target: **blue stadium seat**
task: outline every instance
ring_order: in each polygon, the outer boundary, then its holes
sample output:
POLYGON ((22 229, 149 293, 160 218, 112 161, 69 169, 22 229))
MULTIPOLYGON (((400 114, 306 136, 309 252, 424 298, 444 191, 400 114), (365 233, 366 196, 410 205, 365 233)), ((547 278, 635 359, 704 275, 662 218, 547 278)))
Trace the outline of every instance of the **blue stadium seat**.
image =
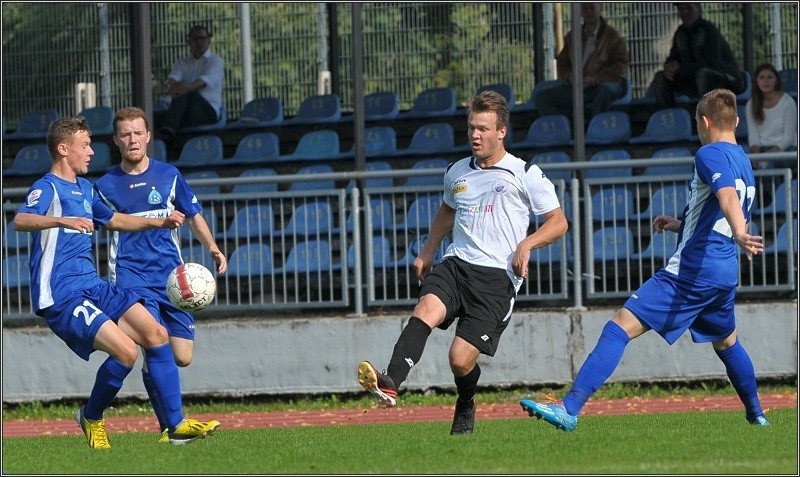
POLYGON ((513 144, 514 148, 525 149, 530 149, 552 147, 559 147, 570 146, 572 142, 572 129, 570 121, 565 115, 545 115, 535 119, 529 128, 526 138, 513 144))
MULTIPOLYGON (((633 175, 633 167, 615 167, 609 166, 609 167, 586 169, 584 175, 585 178, 629 177, 633 175)), ((630 160, 632 156, 624 149, 610 149, 597 152, 590 157, 589 162, 595 163, 604 162, 611 162, 623 160, 630 160)))
POLYGON ((321 200, 303 203, 295 208, 289 220, 283 229, 273 231, 273 236, 303 236, 307 237, 321 234, 332 233, 338 233, 339 229, 336 224, 331 206, 327 201, 321 200))
POLYGON ((746 144, 748 137, 748 130, 746 110, 746 104, 739 104, 737 107, 737 113, 739 118, 739 122, 735 131, 735 137, 739 140, 741 140, 746 144))
POLYGON ((202 265, 209 269, 213 273, 217 270, 217 266, 210 252, 197 242, 196 242, 191 245, 188 245, 182 248, 180 253, 184 263, 197 263, 202 265))
MULTIPOLYGON (((373 231, 382 230, 392 230, 395 225, 395 212, 391 202, 387 199, 371 198, 368 209, 364 209, 364 213, 370 215, 371 228, 373 231)), ((354 225, 354 217, 351 211, 346 220, 346 232, 352 232, 354 225)))
POLYGON ((501 83, 490 84, 479 87, 476 93, 480 93, 484 91, 494 91, 501 94, 505 98, 509 108, 512 108, 515 104, 516 99, 515 94, 511 85, 502 81, 501 83))
POLYGON ((402 222, 396 224, 395 229, 401 231, 424 230, 428 230, 443 201, 441 195, 423 195, 414 200, 406 211, 405 216, 402 222))
POLYGON ((222 105, 220 111, 218 119, 215 123, 193 126, 186 126, 179 129, 179 133, 194 133, 218 131, 224 130, 227 122, 227 110, 225 105, 222 105))
POLYGON ((778 72, 781 80, 781 89, 791 96, 797 101, 798 95, 798 68, 786 68, 778 72))
POLYGON ((632 100, 632 88, 630 78, 624 76, 624 90, 623 95, 612 102, 612 106, 626 106, 631 104, 632 100))
POLYGON ((450 87, 436 87, 424 90, 417 95, 411 109, 407 111, 403 111, 398 114, 397 119, 440 118, 446 116, 451 116, 455 113, 457 106, 456 94, 454 89, 450 87))
POLYGON ((370 121, 393 120, 399 115, 399 98, 396 92, 377 92, 369 94, 364 97, 364 113, 365 121, 370 121))
POLYGON ((793 249, 796 259, 798 252, 798 230, 798 219, 794 218, 791 222, 784 222, 779 228, 774 242, 765 247, 763 254, 788 254, 789 240, 789 228, 791 227, 793 238, 793 249))
MULTIPOLYGON (((752 214, 756 215, 773 214, 783 214, 787 212, 785 199, 786 189, 786 183, 782 182, 775 188, 775 192, 770 203, 762 208, 758 208, 752 211, 752 214)), ((792 213, 797 213, 798 191, 798 179, 792 179, 790 184, 791 190, 791 209, 792 213)))
POLYGON ((301 136, 293 153, 278 156, 276 161, 281 162, 310 161, 327 161, 347 158, 349 154, 340 152, 340 142, 338 133, 333 130, 324 130, 316 130, 307 132, 301 136))
POLYGON ((650 241, 644 250, 640 252, 631 254, 631 259, 645 261, 653 259, 659 262, 663 265, 666 259, 670 258, 675 253, 677 246, 677 238, 679 234, 667 231, 662 233, 657 233, 653 232, 650 237, 650 241))
POLYGON ((48 149, 47 144, 28 144, 19 149, 11 165, 2 171, 4 176, 42 175, 50 170, 52 163, 48 149))
POLYGON ((21 120, 19 127, 11 133, 3 135, 3 141, 11 140, 46 139, 48 130, 51 123, 61 116, 55 109, 41 109, 25 114, 21 120))
POLYGON ((594 231, 592 236, 593 252, 593 260, 596 262, 615 262, 629 258, 633 255, 633 235, 630 229, 622 226, 606 226, 594 231))
POLYGON ((232 277, 236 277, 261 279, 265 277, 269 277, 274 274, 273 261, 273 252, 270 246, 266 244, 253 243, 239 245, 232 251, 228 262, 229 264, 226 275, 232 277))
POLYGON ((197 171, 192 171, 184 174, 184 178, 189 182, 191 187, 198 199, 201 199, 208 195, 218 194, 221 192, 221 188, 218 183, 214 183, 207 185, 192 185, 191 180, 196 179, 219 179, 219 174, 213 170, 199 170, 197 171))
POLYGON ((169 162, 168 153, 166 143, 163 139, 157 138, 153 138, 153 153, 152 158, 156 159, 162 162, 169 162))
POLYGON ((30 284, 30 269, 28 263, 28 258, 27 254, 12 255, 3 259, 2 264, 2 284, 4 288, 17 288, 28 287, 30 284))
POLYGON ((565 261, 570 264, 574 261, 573 244, 572 234, 568 231, 560 238, 548 246, 532 250, 529 259, 529 263, 537 263, 542 266, 549 265, 559 264, 565 261))
POLYGON ((455 148, 455 135, 453 126, 448 123, 437 122, 422 125, 416 129, 407 148, 403 149, 398 149, 395 156, 427 155, 453 152, 455 148))
MULTIPOLYGON (((406 187, 413 186, 421 186, 434 185, 443 186, 444 173, 436 173, 431 175, 413 176, 406 177, 405 185, 406 187)), ((412 170, 431 169, 446 169, 449 164, 448 160, 441 158, 427 158, 416 161, 411 168, 412 170)))
POLYGON ((234 153, 231 157, 224 159, 224 164, 263 164, 277 161, 280 155, 280 149, 279 138, 275 133, 269 132, 256 132, 247 135, 241 138, 234 153))
POLYGON ((635 210, 632 192, 626 188, 619 186, 607 187, 595 192, 591 195, 592 220, 599 222, 606 222, 623 223, 625 219, 631 217, 635 210))
MULTIPOLYGON (((571 162, 571 158, 566 152, 560 151, 552 151, 536 154, 529 162, 537 165, 546 164, 551 164, 560 163, 567 164, 571 162)), ((560 179, 564 179, 566 187, 569 187, 571 179, 573 178, 571 170, 565 169, 551 170, 542 170, 551 181, 560 179)))
POLYGON ((107 143, 95 141, 91 143, 91 147, 94 152, 88 168, 88 174, 93 175, 103 174, 113 168, 111 153, 111 149, 107 143))
MULTIPOLYGON (((392 268, 397 267, 404 268, 409 268, 413 266, 413 262, 420 252, 428 238, 428 234, 421 234, 409 242, 406 248, 405 253, 402 257, 395 261, 387 264, 387 268, 392 268)), ((441 261, 448 246, 452 243, 452 239, 449 235, 444 237, 444 238, 435 252, 433 262, 434 265, 441 261)))
POLYGON ((667 215, 681 219, 688 199, 688 187, 684 184, 670 184, 659 188, 654 192, 646 209, 640 213, 631 216, 632 219, 650 222, 657 216, 662 215, 667 215))
POLYGON ((245 129, 260 128, 279 125, 284 122, 284 114, 283 103, 281 99, 276 97, 264 97, 254 99, 245 104, 238 119, 227 123, 224 129, 245 129))
POLYGON ((211 166, 222 166, 224 158, 223 153, 223 146, 221 138, 215 135, 208 134, 191 137, 183 146, 180 155, 177 160, 171 163, 173 165, 179 168, 187 168, 211 166))
POLYGON ((272 207, 267 203, 254 203, 240 208, 236 213, 229 227, 217 237, 229 240, 234 240, 246 238, 270 237, 275 229, 275 216, 272 207))
MULTIPOLYGON (((371 238, 372 244, 372 259, 371 264, 372 268, 378 269, 382 268, 392 262, 392 248, 388 239, 384 236, 374 236, 371 238)), ((348 247, 346 255, 348 268, 354 269, 355 263, 355 248, 353 243, 348 247)), ((366 261, 365 266, 369 267, 367 247, 362 244, 363 249, 363 261, 366 261)))
MULTIPOLYGON (((206 222, 212 235, 216 236, 217 226, 218 222, 215 210, 211 207, 204 207, 200 213, 206 222)), ((193 235, 188 225, 188 220, 185 220, 182 226, 178 228, 178 233, 179 237, 183 243, 192 242, 199 245, 199 241, 193 235)))
POLYGON ((541 90, 556 86, 562 82, 561 80, 544 80, 535 84, 531 91, 528 101, 519 105, 514 105, 511 109, 512 113, 528 112, 536 110, 534 99, 536 93, 541 90))
POLYGON ((331 244, 326 240, 311 240, 298 243, 292 247, 282 267, 275 268, 273 272, 277 275, 281 274, 308 273, 323 273, 337 271, 341 269, 341 264, 337 264, 332 262, 333 257, 331 244))
MULTIPOLYGON (((278 191, 278 182, 270 182, 268 183, 239 183, 235 184, 232 190, 232 193, 250 193, 271 192, 278 191)), ((246 169, 238 176, 241 178, 275 176, 277 173, 273 168, 258 167, 256 168, 246 169)))
POLYGON ((78 115, 86 118, 93 136, 106 135, 113 135, 113 123, 115 114, 112 108, 107 106, 97 106, 82 110, 78 115))
POLYGON ((644 133, 629 140, 629 144, 665 143, 687 141, 691 140, 693 133, 691 116, 687 110, 682 108, 666 108, 655 111, 648 120, 644 133))
POLYGON ((598 114, 592 117, 587 128, 585 139, 585 144, 590 146, 599 145, 604 145, 627 144, 631 137, 631 122, 629 114, 623 111, 606 111, 598 114))
MULTIPOLYGON (((332 179, 322 179, 324 180, 310 181, 295 181, 290 183, 288 190, 292 191, 307 190, 320 190, 335 189, 335 181, 332 179)), ((327 164, 313 164, 302 167, 296 171, 297 175, 332 173, 333 169, 331 165, 327 164)))
POLYGON ((12 221, 5 223, 3 233, 3 242, 2 246, 12 253, 27 250, 29 246, 31 238, 31 233, 27 232, 19 232, 14 229, 12 221))
MULTIPOLYGON (((391 177, 376 177, 374 178, 369 178, 365 179, 365 187, 369 188, 394 187, 394 179, 391 177)), ((390 163, 386 161, 371 161, 366 163, 365 171, 389 171, 393 169, 390 163)), ((351 179, 346 186, 347 193, 349 194, 356 185, 355 179, 351 179)))
MULTIPOLYGON (((664 165, 650 166, 646 167, 642 174, 647 176, 664 175, 681 174, 689 176, 693 171, 694 167, 692 163, 688 163, 684 165, 664 165)), ((684 147, 668 147, 656 151, 652 156, 653 159, 660 158, 683 157, 694 157, 689 149, 684 147)))
POLYGON ((364 132, 365 136, 364 140, 365 154, 366 157, 386 157, 395 155, 397 152, 397 142, 396 131, 390 126, 376 126, 365 128, 364 132))
POLYGON ((284 120, 283 125, 311 124, 326 124, 339 122, 341 118, 341 103, 338 95, 330 94, 326 95, 315 95, 305 98, 301 103, 296 115, 290 118, 284 120))

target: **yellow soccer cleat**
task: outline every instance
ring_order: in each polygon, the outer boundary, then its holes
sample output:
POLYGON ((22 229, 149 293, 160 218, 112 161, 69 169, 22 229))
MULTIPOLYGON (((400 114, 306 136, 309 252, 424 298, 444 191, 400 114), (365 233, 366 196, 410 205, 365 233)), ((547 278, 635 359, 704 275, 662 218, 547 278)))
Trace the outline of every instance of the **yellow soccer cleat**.
POLYGON ((160 443, 170 443, 170 441, 168 429, 165 428, 161 433, 161 435, 158 441, 160 443))
POLYGON ((83 414, 84 408, 82 407, 76 412, 75 419, 76 421, 83 431, 87 439, 90 448, 97 449, 111 449, 103 419, 95 421, 86 419, 83 414))
POLYGON ((184 419, 176 428, 174 432, 168 434, 169 438, 169 442, 173 445, 181 445, 193 442, 199 439, 205 438, 211 434, 220 427, 220 422, 215 420, 203 422, 193 419, 184 419))

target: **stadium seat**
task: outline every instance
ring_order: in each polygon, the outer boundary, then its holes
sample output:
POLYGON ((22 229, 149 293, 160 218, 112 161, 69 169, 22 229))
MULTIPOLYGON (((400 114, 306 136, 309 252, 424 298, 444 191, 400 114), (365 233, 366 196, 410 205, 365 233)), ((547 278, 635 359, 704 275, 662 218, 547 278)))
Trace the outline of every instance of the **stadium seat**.
POLYGON ((169 162, 166 142, 162 139, 158 138, 152 138, 153 146, 153 154, 151 157, 158 160, 162 162, 169 162))
POLYGON ((397 152, 397 139, 395 130, 390 126, 376 126, 365 128, 364 133, 365 157, 386 157, 395 155, 397 152))
POLYGON ((779 228, 774 242, 764 248, 764 255, 773 254, 788 254, 789 240, 789 228, 791 227, 793 238, 793 249, 796 259, 798 252, 798 234, 798 219, 794 218, 791 222, 784 222, 779 228))
POLYGON ((188 245, 182 248, 180 253, 184 263, 197 263, 202 265, 212 271, 212 273, 217 270, 217 266, 210 252, 197 242, 196 242, 191 245, 188 245))
MULTIPOLYGON (((362 244, 364 248, 362 256, 366 267, 371 267, 375 269, 380 269, 392 262, 392 248, 388 239, 384 236, 371 236, 372 250, 371 261, 368 260, 369 255, 366 246, 362 244)), ((352 244, 348 247, 346 255, 348 268, 352 270, 355 265, 355 246, 352 244)))
POLYGON ((665 260, 669 258, 675 253, 677 246, 677 241, 678 233, 666 232, 658 233, 653 232, 650 237, 650 241, 644 250, 640 252, 631 254, 631 259, 646 261, 652 259, 660 261, 662 265, 665 260))
POLYGON ((234 240, 246 238, 270 237, 275 229, 275 216, 272 207, 267 203, 254 203, 240 208, 236 213, 229 227, 217 237, 229 240, 234 240))
POLYGON ((222 105, 220 109, 218 120, 214 123, 192 126, 185 126, 180 128, 178 132, 181 133, 198 133, 224 130, 227 122, 227 110, 225 105, 222 105))
POLYGON ((276 97, 264 97, 254 99, 245 104, 238 119, 227 123, 224 129, 245 129, 260 128, 279 125, 284 122, 284 116, 283 103, 281 99, 276 97))
POLYGON ((632 87, 631 83, 630 78, 624 76, 624 90, 623 95, 612 102, 612 106, 626 106, 631 104, 632 100, 632 87))
POLYGON ((326 240, 312 240, 298 243, 292 247, 282 267, 274 268, 275 275, 283 274, 306 273, 323 273, 337 271, 341 269, 341 264, 331 263, 333 258, 331 244, 326 240))
MULTIPOLYGON (((218 223, 216 212, 212 207, 204 207, 201 212, 202 216, 206 222, 212 235, 216 237, 216 234, 218 223)), ((188 220, 185 220, 182 226, 178 228, 178 233, 179 237, 183 243, 192 242, 196 244, 199 244, 198 240, 192 233, 188 225, 188 220)))
POLYGON ((30 284, 30 275, 29 260, 27 254, 18 254, 9 256, 3 259, 2 278, 2 284, 4 288, 17 288, 28 287, 30 284))
POLYGON ((572 128, 569 119, 563 115, 546 115, 536 118, 529 128, 526 138, 521 141, 513 142, 514 147, 520 149, 531 149, 553 147, 561 147, 570 146, 572 142, 572 128))
MULTIPOLYGON (((752 94, 752 76, 746 70, 742 70, 741 72, 744 82, 744 90, 740 93, 736 94, 737 103, 746 103, 750 98, 752 94)), ((676 104, 691 104, 699 102, 699 98, 695 96, 690 96, 676 92, 674 96, 676 104)))
MULTIPOLYGON (((785 198, 786 190, 786 183, 782 182, 775 188, 775 192, 770 203, 765 207, 756 209, 752 211, 752 215, 779 214, 785 214, 787 210, 785 198)), ((798 179, 792 179, 790 184, 791 190, 791 213, 797 213, 798 191, 798 179)))
POLYGON ((454 89, 450 87, 436 87, 424 90, 418 94, 411 109, 407 111, 403 111, 398 114, 397 119, 439 118, 453 115, 457 107, 456 93, 454 89))
POLYGON ((585 137, 585 144, 590 146, 601 145, 627 144, 631 136, 631 122, 629 114, 623 111, 606 111, 598 114, 591 118, 588 125, 585 137))
POLYGON ((269 132, 256 132, 247 135, 241 138, 234 153, 231 157, 224 159, 224 164, 263 164, 277 161, 280 155, 280 149, 279 138, 275 133, 269 132))
POLYGON ((191 180, 198 179, 217 179, 221 176, 215 171, 211 170, 194 171, 184 174, 184 178, 189 182, 191 187, 198 199, 202 199, 209 195, 218 194, 222 191, 219 183, 214 183, 206 185, 193 185, 191 180))
MULTIPOLYGON (((622 177, 629 177, 633 175, 633 168, 629 166, 627 167, 615 167, 609 166, 609 167, 586 169, 584 175, 585 178, 599 178, 622 177)), ((611 162, 623 160, 630 160, 632 156, 624 149, 610 149, 597 152, 590 157, 589 162, 594 163, 607 162, 611 162)))
POLYGON ((12 220, 6 223, 5 222, 3 233, 3 248, 7 248, 10 253, 24 251, 28 249, 31 238, 31 233, 27 232, 19 232, 14 229, 12 220))
POLYGON ((331 206, 327 201, 322 200, 303 203, 296 207, 283 229, 273 231, 273 236, 302 236, 307 237, 330 233, 334 234, 338 233, 339 229, 336 224, 331 206))
POLYGON ((399 115, 399 98, 396 92, 377 92, 369 94, 364 97, 364 115, 365 121, 370 121, 393 120, 399 115))
POLYGON ((779 74, 781 81, 781 89, 796 100, 798 97, 798 68, 786 68, 780 71, 779 74))
POLYGON ((173 166, 180 168, 187 168, 213 166, 222 166, 224 158, 223 153, 223 146, 221 138, 215 135, 208 134, 191 137, 183 146, 180 155, 177 160, 171 163, 173 166))
MULTIPOLYGON (((250 193, 273 192, 278 191, 278 182, 263 182, 261 183, 239 183, 235 184, 232 190, 232 193, 250 193)), ((265 177, 274 176, 278 173, 274 169, 270 168, 259 167, 244 170, 239 176, 240 178, 259 177, 265 177)))
POLYGON ((88 174, 93 175, 103 174, 115 166, 112 164, 111 151, 109 145, 103 142, 95 141, 91 143, 91 147, 94 152, 88 168, 88 174))
MULTIPOLYGON (((688 176, 693 172, 694 167, 692 163, 688 163, 683 165, 658 165, 646 167, 642 174, 647 176, 680 174, 688 176)), ((662 158, 683 157, 694 157, 689 149, 684 147, 670 147, 659 150, 652 154, 652 159, 662 158)))
POLYGON ((45 144, 30 144, 24 146, 18 150, 11 165, 2 171, 3 176, 42 175, 50 170, 52 163, 47 145, 45 144))
MULTIPOLYGON (((560 151, 552 151, 548 152, 536 154, 529 162, 540 166, 544 164, 553 164, 560 163, 567 164, 571 162, 571 158, 566 152, 560 151)), ((565 185, 569 187, 572 177, 572 171, 568 169, 543 169, 543 171, 551 181, 562 179, 565 181, 565 185)))
POLYGON ((107 106, 97 106, 82 110, 78 115, 86 118, 93 136, 104 135, 113 135, 113 123, 115 114, 112 108, 107 106))
POLYGON ((316 130, 307 132, 301 136, 293 153, 278 156, 276 161, 281 162, 312 161, 327 161, 347 158, 349 154, 340 152, 340 142, 338 133, 333 130, 324 130, 316 130))
POLYGON ((428 230, 442 203, 442 199, 441 195, 422 195, 412 202, 406 212, 403 221, 395 225, 395 229, 399 231, 428 230))
POLYGON ((505 99, 510 109, 515 105, 516 98, 513 89, 511 85, 507 83, 502 82, 500 83, 490 84, 479 87, 476 93, 480 93, 484 91, 494 91, 500 93, 505 99))
MULTIPOLYGON (((387 268, 402 267, 410 268, 427 240, 429 234, 422 234, 409 242, 406 248, 404 255, 396 261, 387 264, 387 268)), ((434 265, 441 261, 448 246, 452 243, 452 239, 449 235, 444 237, 444 238, 435 252, 433 262, 434 265)))
MULTIPOLYGON (((372 231, 381 230, 390 230, 394 228, 395 224, 395 212, 391 202, 387 199, 370 198, 369 207, 364 209, 364 214, 369 214, 372 231)), ((354 227, 354 216, 351 211, 346 220, 346 232, 352 232, 354 227)))
MULTIPOLYGON (((434 185, 443 186, 444 173, 438 173, 430 175, 410 176, 406 178, 405 185, 406 187, 413 186, 421 186, 434 185)), ((427 158, 416 161, 411 168, 412 170, 431 169, 437 170, 440 169, 446 169, 449 164, 448 160, 441 158, 427 158)))
POLYGON ((643 134, 629 139, 630 144, 663 143, 686 141, 691 140, 693 133, 691 116, 687 110, 682 108, 665 108, 655 111, 649 118, 643 134))
POLYGON ((746 110, 746 104, 739 104, 737 107, 737 113, 739 118, 739 122, 735 131, 735 137, 742 142, 747 143, 748 135, 749 131, 748 130, 746 110))
POLYGON ((283 121, 282 125, 313 124, 326 124, 339 122, 341 118, 341 103, 338 95, 331 94, 325 95, 314 95, 304 99, 300 105, 296 115, 283 121))
POLYGON ((667 215, 681 219, 688 199, 688 189, 686 184, 669 184, 659 188, 655 191, 650 199, 648 207, 640 213, 631 216, 631 219, 645 221, 651 223, 656 216, 663 215, 667 215))
POLYGON ((231 252, 228 269, 226 275, 231 277, 254 278, 259 279, 272 276, 274 272, 273 263, 273 252, 270 246, 266 244, 254 243, 240 244, 231 252))
MULTIPOLYGON (((303 181, 299 180, 290 183, 288 190, 292 191, 307 190, 320 190, 335 189, 335 181, 332 179, 322 179, 324 180, 310 181, 303 181)), ((328 173, 333 173, 333 168, 328 164, 310 164, 312 165, 304 166, 296 171, 296 175, 310 175, 328 173)))
POLYGON ((423 125, 416 129, 407 148, 397 150, 396 156, 428 155, 453 152, 455 148, 455 135, 453 126, 448 123, 440 122, 436 122, 423 125))
POLYGON ((593 221, 608 223, 612 222, 617 224, 622 223, 628 218, 633 216, 635 210, 633 196, 630 190, 620 186, 605 187, 601 190, 594 192, 591 196, 591 216, 593 221))
POLYGON ((563 236, 552 243, 544 247, 532 250, 529 259, 529 263, 537 263, 541 266, 561 264, 565 259, 567 263, 572 263, 574 259, 572 234, 568 231, 563 236))
POLYGON ((3 135, 3 141, 12 140, 46 139, 48 130, 51 123, 61 116, 55 109, 42 109, 28 113, 23 116, 17 129, 10 133, 3 135))
POLYGON ((540 90, 556 86, 561 83, 561 80, 544 80, 536 83, 532 89, 528 100, 524 103, 511 107, 511 113, 515 113, 528 112, 536 110, 534 99, 535 94, 540 90))
MULTIPOLYGON (((394 187, 394 180, 391 176, 384 177, 366 178, 364 182, 365 187, 371 188, 394 187)), ((365 171, 389 171, 393 169, 390 163, 386 161, 371 161, 366 163, 365 171)), ((346 186, 347 193, 349 194, 356 185, 355 179, 351 179, 346 186)))
POLYGON ((592 257, 595 262, 615 262, 629 258, 633 255, 633 234, 629 228, 621 226, 605 226, 593 232, 592 239, 592 246, 593 250, 592 257))

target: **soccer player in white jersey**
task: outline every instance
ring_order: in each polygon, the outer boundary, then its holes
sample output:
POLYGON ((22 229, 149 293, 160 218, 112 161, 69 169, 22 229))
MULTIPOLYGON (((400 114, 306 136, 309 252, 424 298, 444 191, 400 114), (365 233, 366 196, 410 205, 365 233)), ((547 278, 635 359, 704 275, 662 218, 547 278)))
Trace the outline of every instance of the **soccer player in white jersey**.
POLYGON ((754 367, 748 353, 737 338, 735 327, 734 300, 739 277, 737 246, 746 252, 747 259, 763 251, 763 238, 748 234, 750 210, 757 189, 749 157, 736 142, 735 131, 738 122, 736 96, 727 89, 716 89, 704 94, 696 108, 697 129, 702 143, 695 156, 695 165, 683 221, 669 216, 657 216, 652 226, 656 233, 675 232, 679 233, 677 248, 665 267, 659 270, 629 297, 603 329, 596 345, 580 369, 573 384, 561 403, 541 403, 526 399, 519 402, 524 410, 563 430, 574 431, 580 410, 593 393, 607 380, 616 368, 628 343, 633 339, 652 329, 671 345, 688 329, 695 343, 711 343, 716 354, 724 364, 729 378, 745 408, 747 421, 756 426, 769 426, 760 404, 754 367))
MULTIPOLYGON (((218 272, 223 275, 228 267, 226 257, 219 249, 202 213, 202 207, 188 184, 175 166, 147 157, 147 148, 151 135, 144 110, 134 107, 120 109, 115 115, 113 140, 121 155, 121 163, 96 181, 95 188, 101 198, 112 210, 143 217, 167 214, 174 210, 183 213, 192 232, 210 253, 216 263, 218 272)), ((181 310, 171 303, 166 293, 165 285, 169 272, 183 262, 180 252, 180 239, 175 230, 154 229, 143 232, 130 233, 118 232, 113 234, 108 250, 110 282, 124 289, 130 290, 144 299, 145 308, 168 330, 170 342, 177 365, 181 367, 189 366, 193 357, 195 326, 192 313, 181 310)), ((161 428, 161 442, 168 442, 168 424, 165 411, 160 408, 152 378, 145 363, 142 369, 143 381, 161 428)))
POLYGON ((474 397, 481 371, 477 361, 480 354, 493 356, 497 349, 501 335, 509 323, 517 292, 527 274, 531 250, 549 245, 565 234, 568 226, 552 184, 538 167, 506 152, 503 142, 509 127, 509 108, 503 96, 488 90, 471 98, 468 108, 468 132, 473 154, 450 165, 444 176, 444 200, 433 221, 427 241, 413 264, 416 275, 421 281, 418 303, 396 342, 387 370, 382 374, 367 360, 358 365, 358 380, 364 389, 374 394, 384 407, 395 407, 398 388, 421 357, 428 337, 434 328, 446 329, 458 320, 449 353, 449 360, 458 394, 451 434, 467 434, 473 432, 475 409, 474 397), (434 252, 451 229, 453 239, 441 263, 432 268, 434 252), (531 214, 544 215, 545 222, 532 234, 528 233, 531 214))
POLYGON ((202 422, 184 418, 178 370, 169 344, 166 330, 156 322, 137 295, 100 279, 95 266, 91 235, 97 226, 111 230, 133 232, 159 228, 174 229, 182 224, 185 215, 178 211, 166 211, 156 216, 145 218, 114 212, 100 200, 89 181, 79 176, 86 174, 93 154, 89 127, 84 117, 62 117, 49 127, 47 143, 52 160, 51 170, 31 186, 25 203, 19 208, 14 220, 14 230, 32 232, 32 247, 30 252, 31 294, 34 312, 43 318, 54 333, 76 354, 87 362, 92 351, 99 350, 109 354, 98 370, 93 388, 86 403, 76 414, 76 420, 83 431, 91 448, 106 449, 111 448, 105 428, 103 414, 118 393, 137 359, 137 344, 146 351, 146 360, 160 404, 167 412, 169 442, 179 445, 205 437, 220 425, 217 421, 202 422))

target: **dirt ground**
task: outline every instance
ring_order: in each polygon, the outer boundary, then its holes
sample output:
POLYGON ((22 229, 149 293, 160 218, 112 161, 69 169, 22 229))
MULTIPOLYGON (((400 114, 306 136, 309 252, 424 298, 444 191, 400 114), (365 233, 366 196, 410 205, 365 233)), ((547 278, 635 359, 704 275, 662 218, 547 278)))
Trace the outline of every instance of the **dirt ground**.
MULTIPOLYGON (((403 407, 401 401, 397 408, 385 409, 377 407, 359 409, 347 409, 316 411, 283 411, 259 413, 230 413, 219 415, 198 414, 190 416, 199 420, 218 419, 222 424, 221 429, 270 428, 305 426, 327 426, 406 422, 425 422, 452 421, 453 406, 441 406, 425 407, 413 406, 403 407)), ((582 415, 617 414, 649 414, 694 411, 729 410, 744 410, 737 396, 679 397, 661 398, 636 398, 613 400, 590 400, 583 408, 582 415)), ((54 435, 79 435, 83 433, 72 419, 34 421, 24 420, 3 420, 2 438, 12 437, 54 435)), ((155 417, 142 417, 112 417, 105 420, 108 433, 147 432, 159 432, 155 417)), ((530 418, 517 403, 483 404, 479 402, 476 413, 476 420, 519 418, 530 418)), ((769 417, 769 409, 797 408, 797 393, 761 395, 762 406, 769 417)))

